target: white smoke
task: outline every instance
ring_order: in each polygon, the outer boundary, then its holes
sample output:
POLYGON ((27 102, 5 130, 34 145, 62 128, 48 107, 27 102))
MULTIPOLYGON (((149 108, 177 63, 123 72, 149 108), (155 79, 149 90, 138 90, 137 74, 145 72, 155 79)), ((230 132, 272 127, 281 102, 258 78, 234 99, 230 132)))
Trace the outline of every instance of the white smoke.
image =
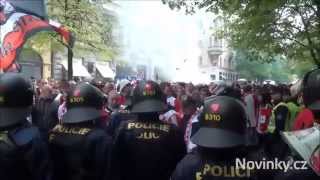
POLYGON ((122 59, 126 60, 128 63, 134 66, 137 64, 144 64, 151 68, 155 66, 159 68, 172 80, 186 81, 187 82, 194 78, 197 70, 198 72, 197 64, 200 53, 199 46, 199 34, 200 34, 196 16, 185 15, 184 11, 174 11, 160 1, 137 1, 127 1, 121 0, 115 2, 120 5, 119 21, 121 25, 123 44, 123 50, 122 59))

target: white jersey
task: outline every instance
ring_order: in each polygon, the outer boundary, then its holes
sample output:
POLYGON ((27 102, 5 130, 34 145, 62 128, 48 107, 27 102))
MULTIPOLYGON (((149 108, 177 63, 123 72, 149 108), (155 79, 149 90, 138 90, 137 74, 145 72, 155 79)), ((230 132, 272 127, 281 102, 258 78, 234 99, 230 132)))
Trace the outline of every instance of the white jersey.
POLYGON ((165 113, 159 116, 159 118, 160 120, 168 123, 173 124, 177 126, 178 126, 178 123, 176 115, 176 111, 172 110, 170 110, 165 113))
POLYGON ((185 137, 185 142, 187 147, 187 151, 188 153, 192 151, 192 149, 196 147, 197 145, 193 143, 192 144, 191 138, 192 128, 192 124, 199 122, 198 118, 199 114, 197 111, 194 115, 192 115, 188 122, 186 129, 184 139, 185 137))

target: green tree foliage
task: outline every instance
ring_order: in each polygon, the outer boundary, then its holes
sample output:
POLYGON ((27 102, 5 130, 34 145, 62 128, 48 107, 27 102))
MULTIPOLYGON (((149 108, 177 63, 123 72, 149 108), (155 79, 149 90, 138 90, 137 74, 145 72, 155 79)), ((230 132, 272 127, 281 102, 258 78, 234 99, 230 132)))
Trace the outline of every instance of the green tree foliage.
POLYGON ((217 33, 222 37, 227 38, 230 42, 232 47, 239 49, 245 49, 253 59, 268 62, 273 61, 277 56, 282 55, 291 60, 298 61, 309 61, 320 66, 320 0, 196 0, 192 1, 184 0, 161 0, 168 4, 170 8, 175 9, 185 8, 187 13, 193 13, 197 10, 202 8, 219 15, 225 25, 225 29, 220 29, 217 33))
POLYGON ((44 53, 44 52, 49 50, 50 48, 54 50, 55 52, 62 51, 66 48, 60 41, 61 38, 57 36, 57 34, 53 32, 49 31, 42 31, 29 38, 24 46, 24 48, 28 49, 33 49, 40 53, 44 53), (48 43, 49 42, 51 43, 48 43))
MULTIPOLYGON (((47 10, 49 19, 56 21, 67 27, 75 36, 76 40, 74 50, 73 49, 75 56, 84 56, 90 53, 92 53, 102 59, 109 60, 117 53, 118 49, 116 44, 113 39, 112 34, 113 25, 116 19, 107 13, 106 9, 103 8, 103 4, 109 3, 109 0, 100 0, 96 1, 82 0, 47 0, 47 10)), ((41 50, 41 48, 46 48, 48 41, 50 41, 53 51, 60 51, 64 48, 60 44, 61 39, 56 33, 48 32, 43 32, 34 36, 28 41, 27 45, 36 49, 41 50)))
POLYGON ((240 78, 244 78, 252 81, 256 81, 256 80, 261 82, 268 79, 274 80, 278 82, 284 83, 288 83, 292 81, 294 77, 293 75, 297 75, 301 79, 305 73, 311 69, 315 67, 313 63, 304 61, 294 63, 290 61, 283 57, 277 57, 269 63, 264 62, 260 62, 251 58, 253 57, 248 52, 244 51, 240 51, 238 50, 235 57, 235 61, 237 62, 236 69, 240 73, 240 78))

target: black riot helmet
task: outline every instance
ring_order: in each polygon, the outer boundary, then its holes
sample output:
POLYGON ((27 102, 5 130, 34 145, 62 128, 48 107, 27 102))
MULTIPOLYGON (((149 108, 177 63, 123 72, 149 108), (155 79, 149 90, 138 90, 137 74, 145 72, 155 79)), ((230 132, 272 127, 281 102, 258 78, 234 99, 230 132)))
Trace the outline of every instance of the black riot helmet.
POLYGON ((232 85, 234 84, 220 84, 216 89, 215 95, 218 96, 227 96, 235 98, 239 100, 241 99, 241 91, 240 89, 235 87, 235 86, 232 85))
POLYGON ((99 89, 88 83, 79 83, 69 94, 68 92, 66 104, 67 111, 62 118, 63 123, 68 123, 68 124, 84 122, 94 120, 100 117, 101 117, 101 112, 103 105, 103 101, 104 99, 103 94, 99 89))
POLYGON ((166 110, 167 109, 167 105, 165 103, 165 97, 161 90, 159 85, 156 82, 152 81, 148 81, 144 82, 139 82, 137 86, 134 88, 133 92, 132 103, 132 107, 131 112, 134 113, 149 113, 162 112, 166 110))
POLYGON ((302 82, 303 101, 306 106, 310 109, 314 111, 320 111, 320 69, 316 69, 306 73, 302 82))
POLYGON ((0 76, 0 127, 6 127, 11 126, 26 120, 26 118, 30 115, 31 111, 31 107, 33 103, 33 92, 31 84, 23 78, 23 77, 16 73, 6 73, 0 76))
POLYGON ((217 96, 207 99, 204 103, 204 107, 203 111, 198 118, 200 127, 198 131, 194 135, 192 138, 192 142, 202 147, 209 148, 231 148, 243 145, 245 145, 245 137, 247 117, 246 111, 240 101, 234 98, 225 96, 217 96))

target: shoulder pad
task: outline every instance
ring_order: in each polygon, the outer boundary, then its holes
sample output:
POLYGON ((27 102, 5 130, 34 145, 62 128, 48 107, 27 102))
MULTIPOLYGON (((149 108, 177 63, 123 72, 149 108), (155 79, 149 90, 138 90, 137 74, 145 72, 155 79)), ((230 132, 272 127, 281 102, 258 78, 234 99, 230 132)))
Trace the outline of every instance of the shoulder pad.
POLYGON ((40 133, 37 127, 26 127, 28 128, 23 128, 16 131, 12 132, 11 137, 16 144, 16 145, 21 146, 25 145, 31 142, 35 137, 39 136, 40 133))

